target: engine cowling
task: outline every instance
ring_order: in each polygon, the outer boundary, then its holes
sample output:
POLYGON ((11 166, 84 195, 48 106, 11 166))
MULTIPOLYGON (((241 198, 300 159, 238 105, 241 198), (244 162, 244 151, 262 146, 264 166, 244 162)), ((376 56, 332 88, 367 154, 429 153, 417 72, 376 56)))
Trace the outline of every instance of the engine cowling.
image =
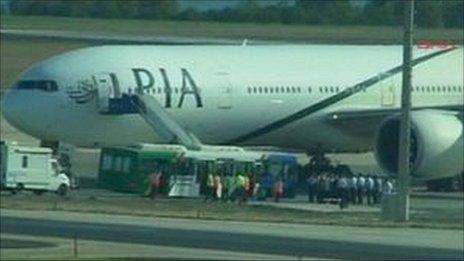
MULTIPOLYGON (((463 171, 464 167, 463 152, 464 148, 463 141, 463 122, 456 114, 443 111, 433 110, 423 110, 411 112, 411 152, 410 157, 411 175, 415 178, 425 180, 454 176, 463 171)), ((398 174, 398 160, 400 115, 396 114, 388 118, 381 123, 376 135, 375 144, 375 156, 380 167, 392 176, 398 174)))

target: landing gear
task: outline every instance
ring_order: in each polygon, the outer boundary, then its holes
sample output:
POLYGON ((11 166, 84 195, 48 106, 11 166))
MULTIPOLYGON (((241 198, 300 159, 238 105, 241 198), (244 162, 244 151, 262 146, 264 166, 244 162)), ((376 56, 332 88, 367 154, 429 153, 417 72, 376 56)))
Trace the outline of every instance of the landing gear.
POLYGON ((330 159, 326 157, 323 151, 319 146, 316 150, 308 152, 308 155, 312 157, 308 165, 308 172, 317 176, 324 172, 330 172, 332 169, 331 163, 330 159))

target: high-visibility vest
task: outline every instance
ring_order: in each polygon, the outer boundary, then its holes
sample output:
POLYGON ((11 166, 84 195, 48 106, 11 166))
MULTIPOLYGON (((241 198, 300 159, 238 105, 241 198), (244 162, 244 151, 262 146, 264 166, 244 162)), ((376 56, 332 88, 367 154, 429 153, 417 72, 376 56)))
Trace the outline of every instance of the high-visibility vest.
POLYGON ((207 180, 207 186, 209 187, 213 187, 214 185, 214 179, 212 174, 209 174, 207 180))
POLYGON ((245 186, 245 179, 242 175, 238 175, 236 181, 237 187, 244 188, 245 186))

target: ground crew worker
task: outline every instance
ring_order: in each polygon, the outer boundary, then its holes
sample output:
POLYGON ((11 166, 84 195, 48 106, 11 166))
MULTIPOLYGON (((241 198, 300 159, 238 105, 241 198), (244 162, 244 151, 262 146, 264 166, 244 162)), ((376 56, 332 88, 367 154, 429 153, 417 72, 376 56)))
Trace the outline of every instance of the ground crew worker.
POLYGON ((368 175, 365 182, 366 191, 367 199, 367 203, 368 205, 372 205, 373 201, 374 185, 374 181, 371 175, 368 175))
POLYGON ((357 181, 358 204, 362 204, 364 203, 365 189, 365 179, 359 172, 358 176, 357 181))
POLYGON ((282 179, 283 178, 278 178, 274 185, 274 193, 275 202, 279 202, 279 201, 283 194, 284 187, 284 183, 282 179))

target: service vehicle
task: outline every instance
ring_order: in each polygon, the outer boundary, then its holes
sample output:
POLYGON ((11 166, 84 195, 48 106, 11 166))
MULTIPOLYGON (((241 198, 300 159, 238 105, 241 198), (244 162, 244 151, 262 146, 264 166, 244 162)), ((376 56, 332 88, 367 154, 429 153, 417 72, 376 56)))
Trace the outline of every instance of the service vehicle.
POLYGON ((63 196, 67 194, 70 186, 70 180, 61 170, 57 160, 53 157, 52 150, 49 148, 20 146, 15 143, 9 143, 5 141, 1 141, 0 146, 0 156, 1 190, 8 190, 14 193, 24 190, 30 190, 37 194, 41 194, 44 192, 54 192, 63 196))

